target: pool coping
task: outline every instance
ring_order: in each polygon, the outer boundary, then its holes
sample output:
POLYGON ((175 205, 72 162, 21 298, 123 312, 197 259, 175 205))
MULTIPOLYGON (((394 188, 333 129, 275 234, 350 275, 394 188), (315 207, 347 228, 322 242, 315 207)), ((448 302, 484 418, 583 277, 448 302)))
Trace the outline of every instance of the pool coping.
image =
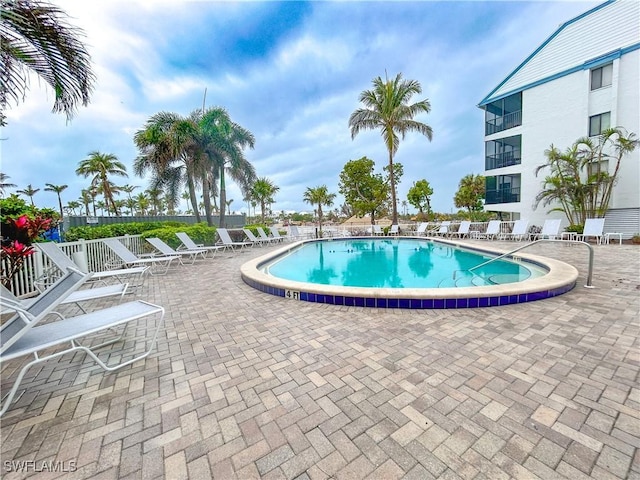
MULTIPOLYGON (((469 308, 505 305, 528 302, 556 296, 567 292, 575 287, 578 276, 578 270, 565 262, 537 255, 526 254, 519 252, 515 257, 540 265, 549 270, 546 275, 514 283, 487 286, 432 288, 382 288, 348 287, 314 284, 283 279, 265 274, 259 269, 263 264, 303 244, 321 241, 330 242, 335 239, 304 240, 285 245, 278 249, 244 263, 241 267, 241 277, 246 284, 265 293, 293 300, 339 305, 384 308, 436 309, 445 308, 469 308)), ((498 256, 511 251, 498 248, 487 248, 443 239, 407 236, 401 238, 427 240, 453 247, 468 249, 479 253, 498 256)), ((382 237, 345 237, 334 240, 362 239, 382 237)), ((388 240, 398 237, 383 237, 388 240)))

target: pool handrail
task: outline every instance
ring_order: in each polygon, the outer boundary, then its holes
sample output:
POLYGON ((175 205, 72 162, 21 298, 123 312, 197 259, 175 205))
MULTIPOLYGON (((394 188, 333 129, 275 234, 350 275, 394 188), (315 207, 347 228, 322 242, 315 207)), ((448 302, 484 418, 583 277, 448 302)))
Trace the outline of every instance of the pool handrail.
POLYGON ((493 258, 487 261, 468 269, 469 272, 505 257, 538 243, 543 242, 553 242, 567 244, 569 243, 574 244, 581 244, 587 246, 589 250, 589 263, 586 288, 595 288, 592 284, 592 279, 594 255, 593 247, 588 243, 583 241, 571 240, 547 239, 538 239, 533 241, 508 252, 493 258))

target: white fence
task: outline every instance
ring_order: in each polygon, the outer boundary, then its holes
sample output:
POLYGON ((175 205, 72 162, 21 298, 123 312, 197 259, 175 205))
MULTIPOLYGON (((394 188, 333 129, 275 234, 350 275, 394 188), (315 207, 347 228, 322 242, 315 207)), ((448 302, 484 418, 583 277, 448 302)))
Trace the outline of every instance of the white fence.
MULTIPOLYGON (((74 242, 59 243, 58 246, 83 269, 94 272, 107 270, 109 264, 116 262, 116 258, 108 247, 98 238, 97 240, 82 240, 74 242)), ((36 248, 36 253, 26 258, 22 269, 12 278, 12 291, 17 296, 31 296, 38 293, 34 282, 46 272, 56 266, 36 248)), ((137 254, 147 253, 147 245, 139 234, 131 236, 117 237, 131 250, 137 254)))

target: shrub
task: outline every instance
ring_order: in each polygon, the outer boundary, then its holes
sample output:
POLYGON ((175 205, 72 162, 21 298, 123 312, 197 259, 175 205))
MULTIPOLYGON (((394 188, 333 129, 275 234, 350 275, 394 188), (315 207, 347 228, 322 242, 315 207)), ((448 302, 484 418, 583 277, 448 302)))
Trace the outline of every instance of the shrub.
POLYGON ((69 229, 65 234, 65 241, 76 241, 81 239, 90 240, 104 238, 117 237, 127 235, 138 235, 150 230, 167 227, 186 228, 186 224, 178 222, 132 222, 130 223, 123 223, 97 226, 93 227, 89 226, 75 227, 69 229))
POLYGON ((580 234, 582 234, 584 229, 584 225, 580 224, 576 224, 574 225, 570 225, 564 230, 567 232, 574 232, 580 234))
POLYGON ((170 222, 174 224, 146 231, 141 234, 143 238, 157 237, 176 250, 182 244, 176 235, 177 232, 184 232, 192 238, 194 242, 198 244, 211 245, 215 244, 216 235, 216 231, 215 227, 210 227, 205 223, 200 223, 193 225, 187 226, 174 222, 170 222))

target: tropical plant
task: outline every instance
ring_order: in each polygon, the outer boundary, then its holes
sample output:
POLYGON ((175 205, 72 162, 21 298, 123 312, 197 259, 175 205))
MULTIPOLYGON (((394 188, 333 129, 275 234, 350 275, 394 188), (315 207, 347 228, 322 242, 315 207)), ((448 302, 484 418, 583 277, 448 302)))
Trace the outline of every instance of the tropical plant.
POLYGON ((116 216, 120 214, 114 200, 113 196, 117 190, 112 182, 109 181, 109 176, 113 176, 128 177, 125 165, 119 161, 117 157, 113 154, 106 154, 95 151, 89 153, 87 158, 79 162, 78 168, 76 170, 76 175, 81 175, 85 178, 92 177, 92 186, 99 188, 104 196, 107 212, 111 207, 116 216))
POLYGON ((274 184, 271 180, 266 177, 260 177, 254 181, 250 189, 250 196, 261 206, 261 219, 262 223, 266 223, 266 210, 267 204, 270 204, 274 202, 274 195, 279 191, 279 187, 274 184))
POLYGON ((29 197, 31 202, 31 206, 35 206, 33 199, 33 197, 36 193, 40 191, 40 189, 34 189, 31 184, 28 184, 24 189, 20 190, 16 190, 16 193, 25 195, 29 197))
POLYGON ((483 200, 485 197, 485 178, 481 175, 468 174, 460 180, 458 190, 454 196, 454 203, 457 208, 465 208, 474 221, 473 213, 483 211, 484 207, 483 200))
POLYGON ((571 225, 584 225, 587 218, 603 218, 608 210, 613 190, 617 182, 622 159, 638 147, 639 142, 635 133, 629 133, 623 127, 609 128, 596 138, 581 137, 563 153, 553 145, 544 152, 548 162, 536 168, 536 175, 545 168, 551 172, 543 179, 543 189, 536 195, 534 207, 536 208, 541 202, 544 206, 556 204, 550 211, 563 211, 571 225))
POLYGON ((0 126, 5 126, 5 116, 3 112, 10 98, 17 103, 25 98, 30 82, 30 71, 34 73, 54 90, 55 99, 52 112, 64 112, 68 119, 72 118, 77 104, 88 105, 95 78, 90 66, 90 55, 78 38, 84 35, 82 30, 69 24, 67 15, 58 7, 42 1, 32 0, 0 0, 0 32, 2 39, 0 43, 0 69, 2 73, 2 80, 0 84, 0 126))
POLYGON ((76 209, 80 209, 82 206, 80 202, 78 201, 69 201, 65 207, 64 207, 66 211, 70 213, 72 215, 77 215, 76 209))
POLYGON ((98 193, 96 187, 92 186, 90 188, 81 190, 81 196, 78 200, 83 204, 85 208, 85 212, 86 216, 90 216, 89 204, 93 205, 92 206, 93 214, 94 218, 96 216, 96 212, 95 199, 98 193))
POLYGON ((385 79, 378 77, 373 80, 373 89, 364 91, 360 94, 359 101, 364 104, 365 108, 359 108, 351 114, 349 121, 352 140, 362 130, 380 130, 389 155, 388 164, 392 205, 392 223, 397 225, 396 174, 394 167, 394 157, 399 147, 400 139, 404 139, 408 132, 417 132, 427 137, 430 142, 433 134, 431 127, 413 118, 420 113, 429 113, 431 109, 430 103, 427 99, 411 104, 409 102, 414 94, 420 94, 422 90, 420 83, 414 80, 403 80, 400 72, 393 80, 385 79))
POLYGON ((389 194, 389 178, 384 178, 382 174, 378 174, 374 173, 375 162, 367 157, 363 157, 357 160, 351 160, 345 164, 339 178, 339 193, 343 195, 346 203, 351 209, 351 214, 363 216, 370 213, 371 221, 371 225, 375 224, 375 218, 380 215, 384 215, 384 206, 387 201, 389 194))
POLYGON ((68 185, 54 185, 49 183, 45 183, 46 188, 43 190, 53 192, 57 194, 58 202, 59 204, 60 218, 63 218, 63 209, 61 197, 61 193, 66 189, 68 188, 68 185))
POLYGON ((143 215, 147 215, 149 207, 151 203, 148 196, 144 193, 140 193, 134 198, 136 207, 138 214, 143 215))
POLYGON ((0 195, 4 195, 5 191, 5 189, 10 188, 15 188, 18 186, 15 184, 11 183, 7 181, 10 177, 4 173, 0 172, 0 195))
POLYGON ((408 202, 413 206, 418 209, 421 220, 423 217, 431 212, 430 199, 433 194, 433 189, 425 178, 413 183, 412 187, 408 190, 407 198, 408 202))
POLYGON ((305 192, 303 198, 304 202, 314 205, 317 205, 317 212, 319 224, 319 234, 322 238, 322 231, 323 213, 322 206, 332 206, 336 195, 335 193, 329 193, 328 189, 326 185, 323 185, 315 187, 308 187, 305 192))

